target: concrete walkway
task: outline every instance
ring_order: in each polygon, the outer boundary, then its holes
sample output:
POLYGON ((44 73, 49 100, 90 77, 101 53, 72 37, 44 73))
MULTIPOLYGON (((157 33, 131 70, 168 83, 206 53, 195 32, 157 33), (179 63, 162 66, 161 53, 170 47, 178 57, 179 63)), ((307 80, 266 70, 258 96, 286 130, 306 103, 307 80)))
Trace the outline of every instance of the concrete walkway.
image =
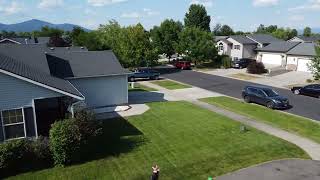
POLYGON ((320 171, 319 173, 320 165, 320 161, 305 160, 295 159, 289 159, 287 160, 281 160, 269 162, 247 168, 221 176, 216 178, 218 180, 319 180, 320 178, 320 171))
POLYGON ((183 93, 179 93, 179 91, 175 90, 168 90, 155 84, 148 82, 143 82, 144 85, 151 87, 155 89, 159 89, 159 92, 163 93, 165 97, 171 97, 166 100, 170 101, 170 98, 177 100, 182 100, 190 102, 198 106, 219 114, 223 115, 231 119, 252 127, 259 130, 287 141, 296 145, 302 149, 314 160, 320 160, 320 144, 308 139, 286 131, 271 126, 266 124, 236 113, 218 107, 198 100, 198 99, 208 97, 221 96, 221 94, 211 92, 212 94, 206 92, 206 90, 199 88, 197 92, 193 91, 193 93, 189 92, 191 88, 183 90, 183 93), (199 94, 196 97, 195 94, 199 94))
POLYGON ((271 126, 264 123, 259 122, 255 120, 242 115, 237 114, 233 112, 223 109, 207 103, 199 101, 200 100, 191 100, 192 103, 206 109, 217 113, 225 116, 239 122, 252 127, 259 130, 287 141, 296 145, 302 149, 314 160, 320 160, 320 144, 308 139, 288 132, 271 126))

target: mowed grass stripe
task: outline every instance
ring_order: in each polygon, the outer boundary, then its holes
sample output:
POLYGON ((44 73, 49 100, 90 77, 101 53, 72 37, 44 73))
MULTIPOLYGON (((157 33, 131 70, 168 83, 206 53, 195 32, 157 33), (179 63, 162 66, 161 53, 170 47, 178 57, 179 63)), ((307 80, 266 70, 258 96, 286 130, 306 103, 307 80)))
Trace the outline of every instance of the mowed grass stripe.
MULTIPOLYGON (((184 179, 206 179, 210 176, 217 176, 242 168, 267 161, 286 158, 309 158, 301 149, 289 143, 251 128, 245 133, 240 132, 240 124, 232 120, 225 117, 201 108, 186 102, 163 102, 147 104, 152 108, 143 115, 131 117, 126 120, 121 119, 105 121, 105 131, 120 139, 114 143, 100 147, 107 150, 111 149, 117 153, 103 157, 98 160, 93 160, 89 162, 64 168, 54 168, 26 174, 9 178, 13 179, 102 179, 111 180, 130 179, 134 180, 149 179, 151 174, 151 166, 156 162, 161 168, 161 179, 169 180, 184 179)), ((104 137, 107 141, 108 136, 104 137)))
POLYGON ((276 111, 260 106, 239 101, 235 99, 227 97, 215 97, 211 98, 206 98, 201 100, 203 101, 217 106, 252 118, 282 129, 287 131, 292 132, 320 143, 320 123, 314 122, 309 119, 276 111))

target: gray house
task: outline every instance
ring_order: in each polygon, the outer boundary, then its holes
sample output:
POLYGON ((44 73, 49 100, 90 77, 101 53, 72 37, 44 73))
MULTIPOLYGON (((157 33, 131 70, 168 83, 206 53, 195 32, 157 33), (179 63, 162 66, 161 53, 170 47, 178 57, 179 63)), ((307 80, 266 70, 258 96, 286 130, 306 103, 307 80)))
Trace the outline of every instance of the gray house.
POLYGON ((14 38, 0 38, 0 44, 45 44, 49 43, 50 38, 48 37, 16 37, 14 38))
POLYGON ((93 52, 80 49, 72 50, 65 48, 50 49, 44 46, 36 45, 7 45, 0 45, 0 112, 0 141, 21 138, 32 137, 36 137, 40 135, 47 136, 51 125, 56 119, 63 119, 74 105, 80 102, 84 102, 88 108, 109 107, 128 103, 127 71, 123 69, 112 51, 93 52))
POLYGON ((282 40, 277 39, 270 35, 264 34, 249 34, 247 35, 238 35, 226 37, 225 38, 221 37, 217 38, 217 42, 218 52, 221 55, 226 55, 230 56, 233 60, 244 58, 256 59, 257 54, 255 50, 257 48, 265 47, 271 43, 276 42, 281 42, 282 40))
POLYGON ((293 42, 297 42, 310 43, 315 43, 320 42, 320 36, 312 36, 308 37, 304 36, 297 36, 287 41, 293 42))
POLYGON ((293 42, 290 41, 286 42, 278 42, 272 43, 265 47, 261 48, 257 48, 258 56, 257 60, 263 62, 264 64, 282 67, 288 70, 293 70, 298 71, 309 72, 310 70, 309 65, 314 57, 316 56, 316 52, 315 47, 317 46, 313 43, 309 43, 293 42))

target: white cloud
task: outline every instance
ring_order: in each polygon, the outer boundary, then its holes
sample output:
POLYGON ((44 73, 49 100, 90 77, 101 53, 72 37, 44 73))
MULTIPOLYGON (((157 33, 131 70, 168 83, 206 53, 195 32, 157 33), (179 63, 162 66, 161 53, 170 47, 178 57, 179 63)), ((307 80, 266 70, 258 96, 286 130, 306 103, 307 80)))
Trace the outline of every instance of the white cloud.
POLYGON ((159 12, 151 10, 152 9, 145 8, 140 12, 127 12, 122 14, 121 17, 124 18, 140 18, 153 16, 161 14, 159 12))
POLYGON ((141 18, 142 16, 140 13, 136 12, 132 12, 128 13, 124 13, 120 16, 123 18, 141 18))
POLYGON ((289 20, 294 21, 304 21, 305 17, 304 19, 304 16, 300 15, 294 15, 290 17, 289 16, 289 20))
POLYGON ((211 8, 213 5, 213 0, 193 0, 189 3, 192 4, 199 4, 204 6, 208 8, 211 8))
POLYGON ((38 3, 38 8, 44 9, 55 8, 63 6, 63 0, 41 0, 39 4, 38 3))
POLYGON ((257 7, 261 7, 274 6, 278 4, 279 2, 279 0, 253 0, 253 6, 257 7))
POLYGON ((4 13, 6 15, 10 15, 15 14, 21 12, 23 8, 22 7, 21 3, 18 3, 14 1, 9 4, 1 4, 0 7, 0 13, 4 13))
POLYGON ((313 10, 320 10, 320 0, 309 0, 309 1, 302 5, 294 7, 287 9, 290 11, 298 11, 313 10))
POLYGON ((99 7, 112 4, 119 3, 127 1, 128 0, 87 0, 88 3, 93 6, 99 7))

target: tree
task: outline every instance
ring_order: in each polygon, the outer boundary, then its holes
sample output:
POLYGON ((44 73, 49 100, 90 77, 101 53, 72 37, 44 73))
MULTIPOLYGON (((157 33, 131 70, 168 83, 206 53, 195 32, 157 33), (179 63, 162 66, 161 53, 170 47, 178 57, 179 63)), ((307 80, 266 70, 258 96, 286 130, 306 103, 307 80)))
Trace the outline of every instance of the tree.
POLYGON ((298 36, 298 31, 296 29, 292 29, 290 33, 290 35, 289 39, 293 39, 291 38, 298 36))
POLYGON ((201 62, 214 59, 217 55, 217 52, 214 41, 210 32, 204 31, 202 29, 195 27, 187 27, 180 33, 179 38, 179 43, 177 48, 179 52, 179 53, 184 54, 191 60, 195 61, 196 62, 201 62))
POLYGON ((307 27, 304 29, 303 36, 307 37, 310 37, 312 35, 312 31, 310 27, 307 27))
POLYGON ((71 36, 69 37, 73 40, 71 41, 76 41, 79 36, 81 33, 85 33, 85 32, 82 28, 77 26, 78 27, 74 27, 72 31, 71 31, 69 35, 71 36))
POLYGON ((156 62, 158 54, 156 52, 153 48, 150 41, 148 33, 145 30, 141 24, 137 24, 137 25, 124 28, 121 34, 120 41, 120 45, 118 50, 117 51, 119 54, 123 64, 126 67, 132 67, 153 66, 156 62))
POLYGON ((192 4, 189 9, 187 13, 185 15, 184 22, 186 27, 196 27, 206 31, 210 31, 210 23, 211 19, 203 5, 193 4, 192 4))
POLYGON ((93 51, 104 50, 109 49, 104 46, 99 37, 99 33, 96 31, 87 32, 83 31, 84 32, 80 32, 77 36, 75 36, 73 40, 73 44, 76 46, 82 46, 87 47, 88 50, 93 51))
POLYGON ((214 35, 219 36, 228 36, 233 35, 235 34, 233 30, 230 26, 226 25, 217 24, 214 28, 213 33, 214 35))
POLYGON ((280 39, 287 40, 288 40, 294 37, 295 36, 291 36, 296 33, 291 31, 294 31, 289 28, 283 29, 285 28, 279 28, 274 32, 272 34, 273 36, 280 39))
POLYGON ((183 26, 181 22, 175 21, 171 19, 170 20, 166 19, 168 20, 163 21, 160 26, 156 26, 152 29, 150 34, 151 36, 152 43, 158 52, 162 54, 165 53, 169 58, 170 59, 172 55, 176 53, 175 44, 177 44, 179 39, 179 34, 182 30, 183 26))
POLYGON ((266 27, 265 25, 261 24, 260 24, 256 31, 256 33, 261 34, 269 34, 273 33, 278 29, 277 25, 271 25, 266 27))
POLYGON ((310 67, 309 67, 315 79, 318 80, 320 79, 320 47, 316 47, 317 56, 311 61, 310 67))

